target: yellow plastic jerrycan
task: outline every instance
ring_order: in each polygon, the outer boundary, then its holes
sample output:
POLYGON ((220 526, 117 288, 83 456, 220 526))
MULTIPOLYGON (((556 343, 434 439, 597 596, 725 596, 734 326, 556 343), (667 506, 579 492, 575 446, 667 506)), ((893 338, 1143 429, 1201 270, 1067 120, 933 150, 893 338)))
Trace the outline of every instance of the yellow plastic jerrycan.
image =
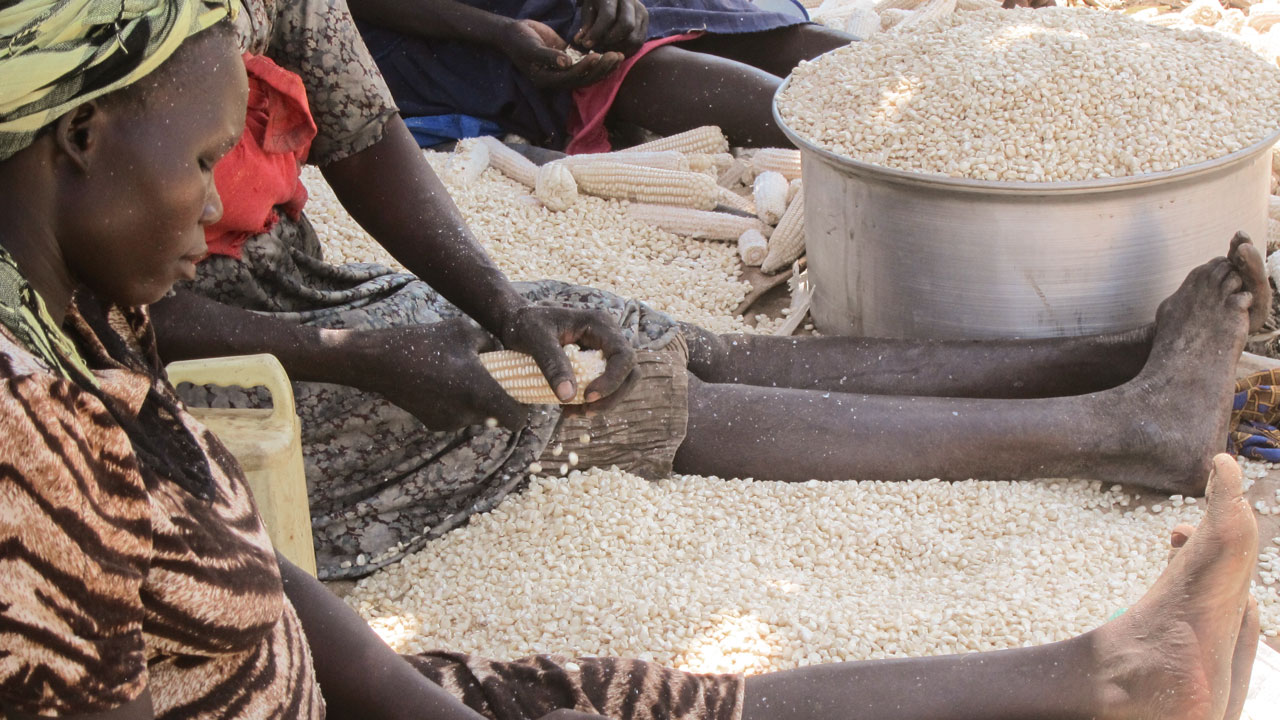
POLYGON ((297 566, 315 576, 316 566, 300 437, 300 423, 295 412, 292 387, 283 367, 272 354, 259 354, 175 362, 167 366, 168 379, 175 386, 182 382, 229 387, 265 387, 271 395, 273 409, 190 408, 190 412, 222 441, 243 467, 256 503, 270 538, 277 550, 297 566))

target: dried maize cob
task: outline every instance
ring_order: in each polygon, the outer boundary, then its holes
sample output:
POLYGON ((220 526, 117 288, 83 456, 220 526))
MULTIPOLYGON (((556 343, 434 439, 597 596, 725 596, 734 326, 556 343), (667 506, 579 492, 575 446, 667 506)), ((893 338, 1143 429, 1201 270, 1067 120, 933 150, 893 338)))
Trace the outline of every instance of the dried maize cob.
POLYGON ((1268 201, 1268 214, 1270 219, 1280 221, 1280 196, 1270 195, 1268 201))
POLYGON ((889 9, 897 9, 910 11, 914 11, 923 5, 928 0, 882 0, 874 4, 875 9, 879 12, 889 9))
POLYGON ((1260 4, 1249 6, 1247 24, 1259 33, 1266 33, 1272 26, 1280 21, 1280 4, 1260 4))
POLYGON ((787 200, 788 206, 792 202, 802 186, 802 179, 794 179, 788 184, 787 200))
MULTIPOLYGON (((511 397, 524 404, 561 404, 533 357, 524 353, 508 350, 480 353, 479 358, 481 363, 489 373, 511 397)), ((606 364, 599 350, 581 350, 578 346, 571 344, 563 348, 573 370, 577 388, 575 396, 565 404, 583 404, 586 386, 602 374, 606 364)))
POLYGON ((748 158, 735 158, 725 170, 721 172, 717 180, 717 184, 730 188, 740 185, 747 185, 752 181, 754 174, 748 158))
POLYGON ((913 15, 913 11, 900 8, 887 8, 882 10, 878 11, 881 19, 881 30, 885 31, 900 25, 913 15))
POLYGON ((683 153, 674 151, 636 152, 628 151, 576 155, 566 157, 558 161, 571 168, 586 164, 597 162, 610 162, 680 171, 690 171, 690 163, 683 153))
POLYGON ((1194 0, 1178 14, 1188 19, 1194 24, 1202 26, 1213 26, 1222 19, 1224 12, 1222 5, 1216 0, 1194 0))
POLYGON ((857 7, 846 17, 843 28, 845 32, 856 40, 861 41, 880 31, 881 18, 877 12, 869 7, 857 7))
POLYGON ((657 205, 633 204, 627 208, 628 216, 672 233, 688 237, 713 240, 736 241, 746 230, 755 229, 767 237, 771 231, 756 218, 725 213, 713 212, 657 205))
POLYGON ((557 161, 542 166, 537 171, 535 187, 535 195, 549 209, 555 211, 562 211, 567 209, 575 203, 578 196, 578 187, 571 169, 557 161))
POLYGON ((626 150, 630 152, 644 152, 672 150, 688 153, 725 153, 729 151, 729 144, 720 128, 715 126, 704 126, 632 147, 626 150))
MULTIPOLYGON (((957 0, 956 11, 968 11, 988 9, 1002 5, 1001 0, 957 0)), ((884 9, 884 5, 877 5, 877 9, 884 9)))
POLYGON ((788 180, 780 173, 772 171, 766 171, 757 175, 753 183, 753 197, 757 215, 761 221, 768 225, 776 225, 787 209, 788 180))
POLYGON ((756 215, 755 206, 751 199, 726 188, 719 188, 718 204, 753 216, 756 215))
POLYGON ((770 171, 781 173, 788 181, 801 178, 801 154, 799 150, 779 148, 764 148, 755 152, 751 159, 752 168, 757 174, 770 171))
POLYGON ((754 267, 759 267, 767 255, 767 247, 768 241, 757 229, 748 229, 738 237, 738 253, 740 258, 745 266, 754 267))
POLYGON ((477 179, 490 166, 490 153, 487 145, 473 138, 462 141, 458 144, 454 154, 449 158, 448 167, 450 172, 465 186, 469 185, 477 179))
POLYGON ((489 164, 510 178, 531 188, 535 188, 538 169, 537 165, 496 138, 485 136, 477 139, 489 150, 489 164))
POLYGON ((580 191, 601 197, 710 210, 716 206, 719 190, 714 178, 698 173, 674 171, 615 163, 599 162, 569 167, 580 191))
POLYGON ((899 30, 915 27, 926 22, 952 14, 955 10, 957 0, 931 0, 913 12, 911 16, 901 22, 898 26, 899 30))
POLYGON ((773 274, 787 267, 804 253, 804 191, 802 187, 789 206, 769 239, 767 255, 761 265, 761 270, 768 274, 773 274))

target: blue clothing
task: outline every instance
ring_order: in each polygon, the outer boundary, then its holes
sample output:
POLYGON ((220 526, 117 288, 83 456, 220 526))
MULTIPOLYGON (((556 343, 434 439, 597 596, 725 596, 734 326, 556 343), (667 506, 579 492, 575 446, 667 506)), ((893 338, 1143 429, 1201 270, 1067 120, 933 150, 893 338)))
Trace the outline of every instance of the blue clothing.
MULTIPOLYGON (((447 115, 462 115, 499 126, 504 132, 517 134, 538 145, 559 149, 568 142, 567 125, 572 106, 570 91, 538 89, 498 50, 472 43, 424 39, 361 22, 357 25, 405 118, 447 115)), ((748 0, 641 0, 649 12, 649 40, 694 31, 723 34, 759 32, 804 23, 803 15, 764 11, 748 0)), ((548 25, 567 41, 581 26, 579 9, 573 0, 466 0, 470 6, 515 19, 533 19, 548 25)))

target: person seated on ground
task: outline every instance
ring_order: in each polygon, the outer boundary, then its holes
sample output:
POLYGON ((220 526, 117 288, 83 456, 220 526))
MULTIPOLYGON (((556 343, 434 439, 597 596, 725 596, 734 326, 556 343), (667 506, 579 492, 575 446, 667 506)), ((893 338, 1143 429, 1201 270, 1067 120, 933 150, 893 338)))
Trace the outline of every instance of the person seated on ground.
MULTIPOLYGON (((239 256, 215 255, 198 264, 196 280, 152 308, 159 348, 165 361, 264 352, 278 356, 295 382, 319 573, 325 579, 360 577, 397 560, 521 488, 535 462, 554 470, 576 452, 580 467, 616 465, 650 478, 682 473, 774 479, 1090 477, 1183 493, 1202 491, 1208 457, 1224 446, 1234 364, 1244 339, 1250 293, 1255 311, 1269 307, 1269 290, 1258 251, 1238 240, 1224 258, 1198 269, 1161 309, 1155 324, 1131 333, 1093 338, 973 343, 721 336, 673 320, 639 302, 560 282, 510 283, 477 245, 402 124, 340 5, 310 0, 249 1, 237 22, 242 45, 299 72, 320 129, 311 150, 345 207, 415 275, 369 264, 334 266, 321 262, 317 237, 304 216, 282 212, 270 231, 245 238, 239 256), (573 380, 559 345, 574 341, 606 351, 609 369, 586 389, 589 399, 605 397, 590 416, 565 416, 560 406, 522 406, 507 396, 479 363, 477 353, 494 344, 533 354, 562 398, 574 395, 573 380), (930 442, 907 442, 926 428, 930 442), (631 373, 625 392, 613 393, 631 373)), ((252 406, 265 400, 239 389, 191 388, 182 397, 197 404, 252 406)))
POLYGON ((735 147, 791 147, 772 117, 772 97, 795 65, 855 40, 843 32, 805 22, 801 16, 763 10, 749 0, 485 0, 476 3, 456 0, 349 0, 349 5, 403 115, 424 129, 424 144, 445 139, 431 136, 430 130, 462 117, 470 123, 467 134, 518 134, 536 145, 574 153, 609 151, 609 128, 619 123, 667 135, 705 125, 719 125, 735 147), (589 53, 575 64, 565 51, 571 42, 589 53))
MULTIPOLYGON (((540 656, 516 662, 493 662, 446 652, 399 657, 355 613, 314 579, 274 554, 238 464, 215 438, 187 413, 162 375, 144 305, 162 297, 204 251, 203 229, 223 213, 210 170, 243 127, 247 80, 219 0, 84 1, 19 0, 0 9, 0 74, 9 78, 19 63, 34 83, 0 86, 0 189, 10 201, 0 206, 0 428, 0 499, 0 714, 12 719, 46 716, 119 720, 248 717, 261 719, 398 718, 766 720, 858 718, 1159 717, 1169 720, 1233 720, 1240 715, 1258 637, 1258 614, 1248 589, 1257 551, 1257 531, 1234 460, 1218 455, 1209 482, 1206 516, 1150 590, 1121 617, 1075 639, 991 653, 814 666, 756 677, 690 674, 636 660, 540 656), (67 66, 49 55, 71 52, 93 60, 92 67, 67 66)), ((1175 295, 1174 306, 1242 326, 1244 309, 1234 269, 1217 261, 1192 277, 1198 293, 1175 295)), ((1152 362, 1169 352, 1196 349, 1160 336, 1152 362)), ((1171 481, 1204 469, 1195 461, 1171 481)))

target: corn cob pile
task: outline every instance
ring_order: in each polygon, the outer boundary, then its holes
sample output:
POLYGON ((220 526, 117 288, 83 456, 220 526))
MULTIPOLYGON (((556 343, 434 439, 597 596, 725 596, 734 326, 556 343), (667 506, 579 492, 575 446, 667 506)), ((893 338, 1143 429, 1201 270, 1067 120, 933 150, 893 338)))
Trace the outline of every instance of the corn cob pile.
MULTIPOLYGON (((754 217, 740 213, 699 211, 665 206, 646 206, 580 194, 570 209, 553 213, 532 195, 539 168, 497 140, 487 139, 490 168, 473 181, 464 183, 457 154, 425 153, 480 242, 508 276, 515 280, 555 279, 595 287, 642 300, 674 317, 719 332, 771 332, 784 321, 780 318, 736 316, 735 310, 751 286, 739 279, 741 265, 734 242, 745 228, 768 229, 754 217), (655 223, 680 222, 692 215, 695 224, 681 227, 682 237, 635 217, 645 207, 656 208, 655 223), (735 224, 736 232, 720 234, 721 240, 706 240, 724 222, 735 224), (509 174, 523 175, 529 183, 509 179, 509 174)), ((332 262, 375 262, 400 267, 342 208, 317 169, 304 168, 303 179, 311 194, 306 210, 321 239, 326 259, 332 262)))

